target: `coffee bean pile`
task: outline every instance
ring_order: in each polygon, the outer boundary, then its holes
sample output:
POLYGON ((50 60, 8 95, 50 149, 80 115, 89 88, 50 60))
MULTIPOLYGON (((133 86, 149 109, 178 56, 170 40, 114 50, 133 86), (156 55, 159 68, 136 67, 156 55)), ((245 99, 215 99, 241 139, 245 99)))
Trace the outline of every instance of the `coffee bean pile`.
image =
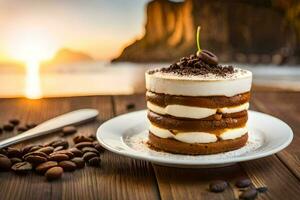
POLYGON ((20 120, 15 118, 9 120, 1 126, 0 124, 0 134, 4 132, 13 132, 11 131, 17 130, 19 134, 20 133, 23 132, 35 127, 36 126, 38 125, 36 123, 32 123, 31 121, 31 123, 21 124, 20 120))
MULTIPOLYGON (((18 148, 11 147, 0 149, 0 171, 12 171, 18 174, 25 174, 31 171, 33 171, 39 174, 45 175, 46 179, 50 181, 61 178, 64 172, 69 172, 84 168, 86 164, 93 167, 100 167, 101 163, 100 154, 104 152, 104 148, 96 140, 94 135, 87 136, 83 135, 75 135, 73 139, 74 144, 71 148, 68 141, 62 138, 46 143, 47 144, 28 145, 20 149, 18 148)), ((70 126, 64 128, 62 131, 64 135, 72 134, 78 132, 75 127, 70 126)))
MULTIPOLYGON (((241 193, 239 197, 239 199, 246 200, 251 200, 255 199, 258 195, 258 193, 263 193, 267 191, 267 187, 263 187, 255 188, 253 185, 251 180, 247 178, 241 178, 237 180, 236 179, 235 186, 239 188, 240 188, 241 193)), ((229 188, 229 184, 227 181, 221 180, 217 180, 212 182, 211 182, 209 186, 209 190, 216 193, 223 192, 228 186, 229 188)))

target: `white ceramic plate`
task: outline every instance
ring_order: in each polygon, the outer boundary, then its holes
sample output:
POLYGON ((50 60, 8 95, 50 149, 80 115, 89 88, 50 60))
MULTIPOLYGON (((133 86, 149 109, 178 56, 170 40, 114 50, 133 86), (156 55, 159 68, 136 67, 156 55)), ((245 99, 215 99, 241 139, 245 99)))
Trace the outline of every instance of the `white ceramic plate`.
POLYGON ((149 123, 146 116, 148 111, 143 110, 122 115, 114 118, 101 125, 97 132, 97 138, 103 147, 115 153, 133 158, 145 160, 162 165, 178 167, 220 167, 243 161, 251 160, 264 157, 271 155, 283 149, 289 145, 293 137, 293 133, 290 127, 282 121, 269 115, 253 111, 249 111, 249 119, 248 124, 249 132, 249 139, 247 143, 243 148, 229 152, 210 155, 199 155, 195 156, 174 154, 162 152, 158 152, 149 148, 147 144, 148 130, 149 123))

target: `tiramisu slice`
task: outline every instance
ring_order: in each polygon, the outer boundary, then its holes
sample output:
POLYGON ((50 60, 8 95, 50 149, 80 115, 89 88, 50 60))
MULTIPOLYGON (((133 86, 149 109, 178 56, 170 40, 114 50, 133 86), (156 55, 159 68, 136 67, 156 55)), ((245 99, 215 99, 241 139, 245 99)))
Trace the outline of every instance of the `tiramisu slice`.
POLYGON ((246 143, 248 138, 247 124, 247 111, 249 107, 249 102, 252 77, 252 72, 231 66, 222 66, 218 64, 215 56, 210 52, 204 50, 199 54, 183 58, 178 62, 169 66, 171 67, 152 70, 146 72, 146 78, 148 117, 150 121, 149 136, 149 144, 157 149, 169 152, 183 154, 211 154, 229 151, 243 147, 246 143))

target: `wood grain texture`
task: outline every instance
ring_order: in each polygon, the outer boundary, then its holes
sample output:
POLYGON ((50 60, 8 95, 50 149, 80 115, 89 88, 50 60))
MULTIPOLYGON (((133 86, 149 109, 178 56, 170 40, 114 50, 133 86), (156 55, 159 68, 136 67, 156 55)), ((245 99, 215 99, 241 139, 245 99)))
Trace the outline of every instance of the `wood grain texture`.
MULTIPOLYGON (((71 173, 64 173, 62 180, 51 182, 47 182, 44 177, 33 173, 23 176, 14 175, 14 173, 0 172, 0 200, 13 199, 108 199, 156 199, 160 197, 157 188, 153 170, 147 163, 137 161, 114 154, 107 151, 102 155, 102 167, 98 168, 86 167, 71 173)), ((95 108, 99 110, 100 114, 97 120, 79 127, 78 132, 84 134, 94 134, 101 123, 114 116, 111 97, 82 97, 78 98, 62 98, 35 100, 17 99, 0 99, 0 122, 5 122, 11 118, 17 117, 23 122, 40 122, 63 113, 76 109, 85 108, 95 108)), ((50 141, 59 137, 58 133, 42 137, 17 145, 18 147, 31 143, 40 143, 50 141)), ((9 137, 17 133, 3 133, 0 139, 9 137)), ((71 143, 72 135, 65 138, 71 143)))
MULTIPOLYGON (((18 176, 13 173, 0 172, 0 199, 110 199, 208 199, 237 199, 239 192, 233 185, 236 178, 246 176, 250 177, 255 186, 267 185, 270 191, 265 194, 260 195, 258 199, 299 199, 300 191, 300 184, 299 180, 300 168, 299 160, 300 154, 299 144, 300 124, 300 93, 254 92, 252 99, 252 109, 268 113, 280 118, 285 121, 293 128, 295 136, 291 145, 283 151, 275 155, 265 158, 234 165, 229 167, 214 169, 180 169, 153 165, 148 162, 123 157, 106 151, 102 156, 102 168, 87 168, 70 173, 65 173, 62 180, 48 183, 44 177, 33 173, 23 176, 18 176), (223 193, 215 194, 208 191, 208 183, 216 179, 225 179, 231 183, 231 187, 223 193)), ((85 108, 95 108, 100 111, 100 115, 96 121, 79 127, 79 132, 85 134, 94 133, 100 124, 113 116, 145 108, 144 95, 131 95, 133 96, 58 98, 37 100, 15 99, 0 99, 0 123, 4 123, 9 119, 15 117, 20 118, 22 122, 40 122, 63 113, 76 109, 85 108)), ((15 146, 21 146, 31 143, 39 143, 48 141, 58 137, 58 133, 36 139, 15 146)), ((17 133, 0 133, 0 139, 9 137, 17 133)), ((65 138, 71 142, 72 135, 65 138)))
MULTIPOLYGON (((289 159, 279 159, 285 154, 296 156, 293 154, 299 150, 290 147, 278 154, 279 158, 275 155, 262 159, 246 162, 229 167, 216 169, 180 169, 164 167, 155 165, 153 166, 155 171, 162 200, 163 199, 230 199, 237 198, 239 193, 235 187, 233 187, 234 180, 239 177, 244 177, 248 176, 253 182, 256 187, 264 186, 268 186, 269 190, 266 194, 259 195, 258 199, 284 199, 288 197, 288 199, 297 199, 300 194, 300 183, 296 176, 294 176, 294 171, 298 171, 300 165, 289 159), (230 189, 223 193, 215 195, 207 191, 208 183, 216 179, 224 179, 232 183, 230 189), (287 162, 292 162, 292 166, 287 169, 286 165, 291 165, 287 162)), ((252 103, 252 109, 265 112, 264 105, 261 101, 273 108, 281 107, 280 100, 272 100, 274 99, 278 99, 281 93, 262 93, 258 92, 253 94, 252 103), (260 103, 260 107, 256 106, 260 103), (264 96, 271 96, 268 98, 264 96)), ((141 109, 145 108, 145 103, 144 96, 134 95, 136 96, 117 96, 114 101, 117 113, 127 113, 126 106, 132 102, 136 102, 136 109, 141 109)), ((281 109, 284 109, 285 106, 290 107, 288 110, 294 109, 296 113, 299 106, 300 98, 300 93, 289 93, 293 98, 289 97, 294 101, 284 104, 281 109)), ((288 122, 295 120, 295 114, 293 114, 289 117, 282 119, 288 122)), ((295 123, 294 126, 299 126, 299 124, 295 123)))
POLYGON ((280 200, 283 199, 295 200, 299 199, 300 191, 300 183, 298 179, 294 175, 275 155, 265 158, 241 163, 241 165, 252 181, 256 187, 264 186, 268 186, 268 192, 258 197, 258 199, 276 199, 280 200))
POLYGON ((266 93, 260 92, 262 93, 254 93, 253 98, 254 100, 252 104, 253 108, 260 111, 267 113, 279 118, 289 124, 293 130, 294 136, 292 143, 284 150, 276 154, 283 162, 298 178, 300 180, 300 129, 300 92, 295 93, 291 92, 272 92, 266 93))

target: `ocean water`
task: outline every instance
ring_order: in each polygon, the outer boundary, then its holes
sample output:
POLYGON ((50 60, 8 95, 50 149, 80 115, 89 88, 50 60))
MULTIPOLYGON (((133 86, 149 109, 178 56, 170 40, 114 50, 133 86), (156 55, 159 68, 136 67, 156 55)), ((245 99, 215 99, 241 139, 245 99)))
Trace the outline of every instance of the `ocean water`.
POLYGON ((22 67, 10 67, 8 66, 0 67, 0 98, 26 97, 30 98, 53 97, 84 96, 95 95, 124 95, 128 94, 141 93, 145 91, 144 82, 144 74, 146 70, 152 67, 157 67, 166 66, 166 64, 146 64, 124 63, 118 63, 114 64, 107 62, 96 61, 98 62, 84 62, 80 63, 49 67, 38 67, 38 69, 32 70, 32 67, 28 68, 26 66, 22 67))
MULTIPOLYGON (((94 95, 122 95, 138 93, 142 93, 145 91, 144 74, 147 69, 158 67, 168 66, 168 63, 153 63, 141 64, 125 62, 121 63, 112 63, 99 61, 93 62, 85 62, 73 64, 49 67, 41 67, 37 66, 29 68, 25 67, 14 67, 4 66, 0 67, 0 98, 26 97, 30 98, 53 97, 83 96, 94 95)), ((300 66, 286 66, 282 67, 269 65, 240 65, 240 67, 248 69, 252 71, 254 75, 254 84, 255 88, 277 88, 287 90, 300 91, 300 66)))

